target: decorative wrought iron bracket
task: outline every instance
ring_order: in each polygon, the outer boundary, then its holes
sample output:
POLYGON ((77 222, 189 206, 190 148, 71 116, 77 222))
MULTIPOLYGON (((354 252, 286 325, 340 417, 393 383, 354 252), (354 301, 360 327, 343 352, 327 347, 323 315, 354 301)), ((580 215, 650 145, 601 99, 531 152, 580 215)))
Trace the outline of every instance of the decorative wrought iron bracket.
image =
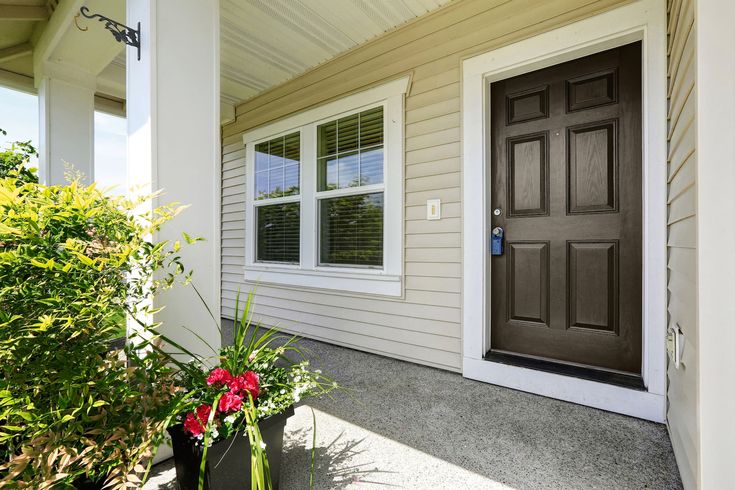
POLYGON ((104 27, 111 32, 116 41, 125 43, 127 45, 137 48, 137 59, 140 60, 140 48, 141 27, 139 21, 137 25, 137 30, 99 14, 91 14, 86 6, 81 6, 80 11, 81 15, 89 19, 96 19, 101 22, 105 23, 104 27))

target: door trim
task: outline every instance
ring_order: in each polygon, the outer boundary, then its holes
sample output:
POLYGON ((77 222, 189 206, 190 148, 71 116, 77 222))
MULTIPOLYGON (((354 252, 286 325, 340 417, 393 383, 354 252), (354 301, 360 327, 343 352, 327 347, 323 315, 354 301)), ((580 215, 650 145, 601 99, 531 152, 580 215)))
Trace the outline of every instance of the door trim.
POLYGON ((665 349, 666 311, 666 20, 665 3, 658 0, 640 0, 633 3, 464 60, 462 64, 463 234, 463 376, 478 380, 663 423, 666 418, 666 353, 665 349), (490 346, 489 290, 490 265, 488 249, 489 188, 487 167, 489 163, 485 134, 489 134, 490 119, 487 110, 490 83, 624 45, 642 40, 643 220, 643 338, 642 375, 646 390, 642 391, 603 383, 489 361, 483 358, 490 346))

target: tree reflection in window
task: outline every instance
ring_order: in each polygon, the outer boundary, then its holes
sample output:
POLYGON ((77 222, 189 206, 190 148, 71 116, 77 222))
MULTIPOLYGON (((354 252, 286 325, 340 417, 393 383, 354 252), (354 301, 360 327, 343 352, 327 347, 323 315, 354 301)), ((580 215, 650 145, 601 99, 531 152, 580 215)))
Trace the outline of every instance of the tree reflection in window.
POLYGON ((375 193, 320 199, 320 265, 350 265, 379 267, 383 265, 383 192, 375 193))

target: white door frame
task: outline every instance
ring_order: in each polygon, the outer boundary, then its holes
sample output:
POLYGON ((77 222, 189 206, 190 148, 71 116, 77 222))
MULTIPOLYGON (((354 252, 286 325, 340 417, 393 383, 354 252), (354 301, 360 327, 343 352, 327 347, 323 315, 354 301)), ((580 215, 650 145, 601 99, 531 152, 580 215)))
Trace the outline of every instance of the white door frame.
POLYGON ((661 0, 640 0, 627 5, 465 60, 462 65, 463 199, 463 372, 465 377, 663 423, 666 415, 666 204, 666 19, 665 2, 661 0), (639 40, 642 41, 643 73, 642 89, 643 167, 643 341, 642 374, 646 390, 638 390, 488 361, 483 358, 490 346, 489 291, 490 263, 488 259, 489 215, 489 193, 485 135, 490 133, 488 86, 492 82, 568 61, 639 40))

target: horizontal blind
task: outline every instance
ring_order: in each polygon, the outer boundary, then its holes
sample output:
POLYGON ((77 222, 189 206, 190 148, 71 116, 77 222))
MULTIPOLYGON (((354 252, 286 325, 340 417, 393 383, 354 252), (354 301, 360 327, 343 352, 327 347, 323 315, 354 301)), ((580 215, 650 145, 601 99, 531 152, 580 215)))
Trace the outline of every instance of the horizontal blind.
POLYGON ((256 260, 261 262, 300 263, 300 204, 295 202, 270 205, 256 206, 257 235, 256 248, 256 260))
POLYGON ((376 193, 321 199, 319 203, 320 209, 320 263, 324 265, 343 265, 372 266, 379 267, 383 265, 383 192, 376 193))
POLYGON ((317 132, 318 138, 317 147, 318 191, 323 191, 383 183, 383 108, 382 106, 320 125, 317 132))

